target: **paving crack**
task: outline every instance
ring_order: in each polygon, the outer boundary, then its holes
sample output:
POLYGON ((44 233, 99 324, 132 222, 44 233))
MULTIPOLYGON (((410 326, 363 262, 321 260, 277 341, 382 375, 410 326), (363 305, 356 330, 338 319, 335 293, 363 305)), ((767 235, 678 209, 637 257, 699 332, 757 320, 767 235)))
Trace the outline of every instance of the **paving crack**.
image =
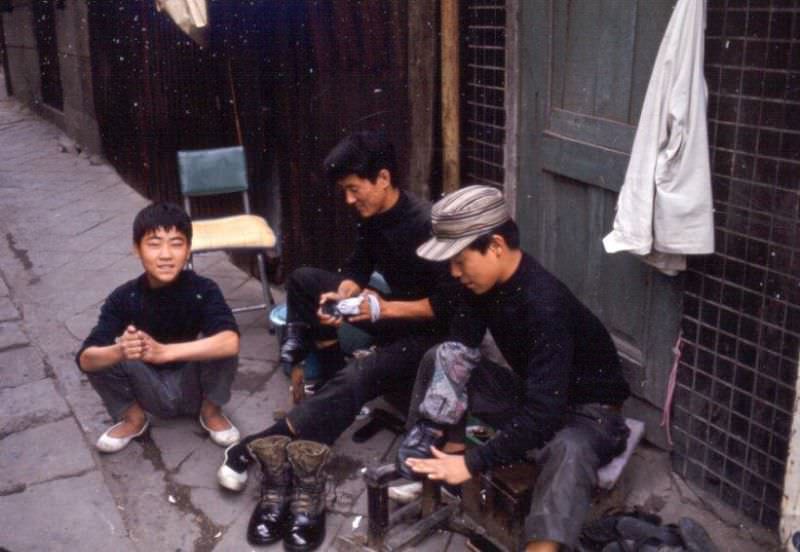
POLYGON ((24 270, 29 271, 33 268, 33 265, 29 258, 27 249, 18 248, 16 244, 14 236, 9 231, 6 235, 6 239, 10 249, 15 257, 22 263, 24 270))
POLYGON ((197 552, 210 552, 218 542, 216 535, 225 531, 225 526, 216 524, 201 510, 194 505, 191 500, 191 487, 174 481, 173 477, 179 470, 180 466, 186 459, 182 460, 180 464, 173 470, 167 468, 160 450, 149 434, 145 433, 140 439, 144 458, 151 462, 155 470, 164 473, 163 479, 166 485, 165 493, 166 499, 184 513, 192 516, 202 534, 193 542, 193 550, 197 552))

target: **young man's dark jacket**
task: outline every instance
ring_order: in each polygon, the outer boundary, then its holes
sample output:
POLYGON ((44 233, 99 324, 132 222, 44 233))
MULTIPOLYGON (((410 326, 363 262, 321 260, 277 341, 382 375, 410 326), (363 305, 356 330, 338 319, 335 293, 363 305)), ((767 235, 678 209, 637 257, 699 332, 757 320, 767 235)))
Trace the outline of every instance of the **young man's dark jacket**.
POLYGON ((523 457, 526 451, 543 446, 564 425, 570 406, 589 403, 620 405, 631 393, 622 373, 618 355, 610 336, 598 318, 574 296, 570 290, 529 255, 523 253, 521 263, 511 278, 481 296, 466 291, 463 295, 471 325, 456 331, 467 345, 476 346, 476 336, 482 336, 485 329, 489 329, 503 355, 515 373, 522 378, 524 385, 518 397, 510 398, 520 407, 487 444, 468 450, 465 459, 471 474, 480 473, 494 465, 511 463, 523 457))
MULTIPOLYGON (((219 288, 216 283, 189 270, 183 270, 173 283, 159 288, 151 288, 144 274, 119 286, 109 295, 102 307, 98 322, 82 345, 76 356, 78 363, 81 353, 87 348, 93 346, 108 346, 131 325, 145 332, 157 341, 165 344, 192 341, 200 335, 207 337, 225 330, 239 331, 236 321, 219 288)), ((161 369, 172 365, 162 364, 161 369)))

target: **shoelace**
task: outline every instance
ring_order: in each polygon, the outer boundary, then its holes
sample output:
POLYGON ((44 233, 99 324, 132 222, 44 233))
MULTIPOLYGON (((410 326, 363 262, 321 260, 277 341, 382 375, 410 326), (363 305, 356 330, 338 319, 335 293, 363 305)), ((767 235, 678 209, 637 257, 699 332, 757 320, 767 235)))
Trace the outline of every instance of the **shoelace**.
POLYGON ((324 499, 324 482, 319 482, 316 478, 313 480, 305 480, 298 478, 295 481, 295 486, 291 503, 291 511, 293 515, 302 514, 309 514, 313 515, 317 513, 321 510, 321 504, 324 499))
POLYGON ((281 504, 287 495, 290 484, 288 473, 281 476, 270 475, 267 479, 262 472, 261 491, 260 503, 263 505, 274 504, 281 504))

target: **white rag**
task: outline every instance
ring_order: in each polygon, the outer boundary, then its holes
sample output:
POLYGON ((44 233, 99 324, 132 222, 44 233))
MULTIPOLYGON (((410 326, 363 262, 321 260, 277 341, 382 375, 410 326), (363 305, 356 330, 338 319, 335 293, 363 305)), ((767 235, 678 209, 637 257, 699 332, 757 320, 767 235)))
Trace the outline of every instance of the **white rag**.
POLYGON ((637 255, 666 274, 673 275, 686 268, 686 254, 708 254, 714 252, 714 229, 706 114, 707 90, 703 72, 705 13, 705 0, 679 0, 674 10, 657 54, 641 113, 624 182, 619 195, 613 229, 602 241, 608 254, 624 251, 637 255))

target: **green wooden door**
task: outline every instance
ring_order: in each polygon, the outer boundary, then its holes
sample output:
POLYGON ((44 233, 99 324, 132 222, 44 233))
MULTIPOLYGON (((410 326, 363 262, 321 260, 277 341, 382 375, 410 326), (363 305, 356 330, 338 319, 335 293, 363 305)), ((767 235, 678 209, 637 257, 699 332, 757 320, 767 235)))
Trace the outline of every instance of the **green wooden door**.
POLYGON ((604 321, 615 339, 636 398, 631 401, 630 412, 647 420, 649 440, 664 443, 658 423, 679 325, 681 280, 660 274, 627 254, 607 255, 600 240, 611 230, 616 200, 623 178, 654 58, 673 8, 674 0, 520 0, 517 7, 519 92, 517 215, 523 234, 523 245, 561 279, 604 321))

